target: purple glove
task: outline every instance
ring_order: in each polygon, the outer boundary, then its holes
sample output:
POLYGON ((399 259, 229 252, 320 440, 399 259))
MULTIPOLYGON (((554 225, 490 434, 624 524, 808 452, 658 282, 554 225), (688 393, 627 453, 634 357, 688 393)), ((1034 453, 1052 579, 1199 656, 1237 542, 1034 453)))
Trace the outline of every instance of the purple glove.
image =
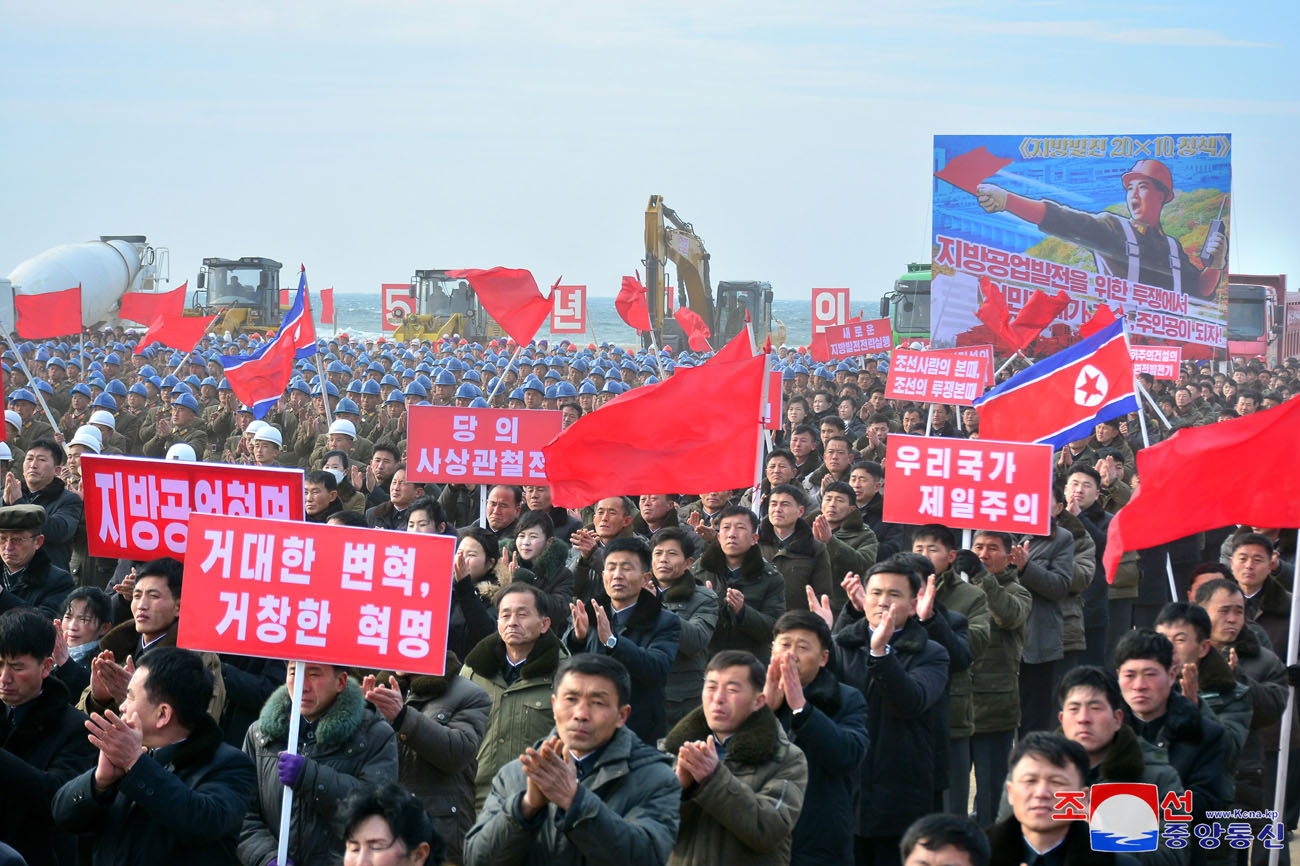
POLYGON ((280 781, 285 785, 291 787, 295 786, 301 778, 306 759, 304 756, 287 752, 281 752, 278 757, 277 768, 280 781))
POLYGON ((294 861, 290 858, 286 858, 285 864, 280 864, 277 858, 272 858, 268 865, 269 866, 295 866, 294 861))

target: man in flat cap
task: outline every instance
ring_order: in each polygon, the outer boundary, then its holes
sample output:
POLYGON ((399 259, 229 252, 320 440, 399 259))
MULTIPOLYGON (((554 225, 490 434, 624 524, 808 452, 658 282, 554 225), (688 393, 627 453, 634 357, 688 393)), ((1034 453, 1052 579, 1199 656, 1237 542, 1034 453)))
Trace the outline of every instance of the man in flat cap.
POLYGON ((65 597, 75 586, 69 571, 54 564, 43 549, 46 512, 40 505, 21 504, 0 507, 0 561, 3 565, 2 588, 0 592, 0 612, 21 607, 35 607, 52 620, 62 615, 65 597))

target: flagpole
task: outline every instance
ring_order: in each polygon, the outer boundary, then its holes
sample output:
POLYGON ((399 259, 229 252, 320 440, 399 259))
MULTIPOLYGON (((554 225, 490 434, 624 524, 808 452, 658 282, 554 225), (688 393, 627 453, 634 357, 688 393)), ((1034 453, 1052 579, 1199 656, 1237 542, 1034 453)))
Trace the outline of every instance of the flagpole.
POLYGON ((45 400, 41 391, 37 386, 35 377, 33 376, 15 342, 7 331, 0 331, 16 358, 18 363, 27 379, 31 390, 55 433, 59 432, 59 428, 45 400))
POLYGON ((1141 383, 1140 380, 1135 379, 1135 383, 1138 390, 1146 399, 1150 406, 1160 419, 1167 429, 1172 429, 1172 425, 1154 400, 1152 396, 1141 383))
POLYGON ((317 343, 315 355, 317 365, 319 386, 321 391, 322 401, 327 425, 332 425, 333 422, 331 409, 328 402, 328 393, 327 391, 328 381, 325 374, 325 369, 319 347, 317 343))
POLYGON ((660 373, 660 381, 666 380, 667 376, 664 368, 662 359, 659 353, 656 343, 653 328, 649 331, 650 341, 650 347, 660 373))
MULTIPOLYGON (((1295 686, 1288 686, 1288 698, 1281 721, 1277 774, 1275 778, 1275 790, 1273 807, 1276 814, 1276 824, 1284 821, 1289 755, 1291 745, 1292 727, 1295 711, 1295 686)), ((1300 593, 1293 590, 1292 594, 1286 653, 1286 663, 1289 668, 1297 663, 1300 638, 1300 593)), ((1300 587, 1300 556, 1294 562, 1293 587, 1300 587)), ((1269 853, 1268 866, 1278 866, 1280 849, 1272 849, 1269 853)))
POLYGON ((925 435, 930 437, 931 433, 935 404, 931 403, 928 412, 925 435))
MULTIPOLYGON (((293 755, 298 753, 303 682, 305 675, 305 663, 301 661, 291 662, 295 680, 292 692, 288 736, 285 750, 293 755)), ((294 791, 291 786, 285 785, 283 789, 277 849, 277 863, 288 863, 288 846, 290 834, 294 791)))
POLYGON ((487 401, 490 405, 498 390, 502 387, 504 381, 504 377, 510 366, 516 362, 523 348, 523 344, 519 344, 507 364, 505 368, 501 370, 497 378, 497 383, 487 397, 487 401))

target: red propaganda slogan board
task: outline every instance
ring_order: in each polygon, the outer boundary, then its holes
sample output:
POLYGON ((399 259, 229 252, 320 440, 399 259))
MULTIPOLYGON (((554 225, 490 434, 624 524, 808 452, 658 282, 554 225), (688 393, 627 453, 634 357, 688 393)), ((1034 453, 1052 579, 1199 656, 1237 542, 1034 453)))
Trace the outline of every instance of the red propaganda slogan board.
POLYGON ((988 371, 988 360, 978 357, 963 357, 943 352, 906 350, 900 348, 893 351, 887 378, 885 396, 890 399, 918 400, 929 403, 943 403, 953 405, 968 405, 983 393, 988 371))
POLYGON ((828 327, 825 332, 830 359, 840 359, 870 353, 889 351, 892 347, 892 330, 889 318, 855 322, 828 327))
POLYGON ((88 550, 91 555, 145 561, 165 555, 184 560, 187 552, 187 522, 192 512, 289 520, 304 519, 303 472, 297 469, 281 469, 89 454, 81 458, 88 550))
POLYGON ((439 675, 444 674, 455 537, 195 513, 190 522, 191 547, 186 561, 182 599, 186 612, 178 637, 178 645, 194 650, 439 675))
POLYGON ((1130 352, 1134 365, 1134 373, 1147 373, 1157 379, 1178 381, 1182 349, 1177 347, 1139 345, 1130 345, 1130 352))
POLYGON ((552 291, 553 311, 551 317, 551 332, 558 334, 567 334, 584 333, 587 329, 586 323, 587 307, 587 285, 555 285, 552 291))
POLYGON ((410 296, 412 286, 408 283, 400 284, 381 284, 382 310, 382 330, 389 332, 396 331, 405 317, 416 313, 416 300, 410 296))
POLYGON ((769 372, 769 379, 767 395, 767 402, 764 409, 765 429, 770 430, 779 430, 783 427, 784 399, 782 376, 782 371, 773 370, 769 372))
POLYGON ((511 484, 545 484, 545 459, 541 449, 562 430, 562 414, 554 410, 479 409, 450 407, 416 406, 408 410, 408 479, 414 483, 511 484))
POLYGON ((941 349, 929 350, 935 354, 945 354, 962 357, 986 358, 988 374, 984 384, 990 388, 995 384, 994 379, 996 364, 994 356, 994 347, 990 345, 979 345, 975 346, 965 346, 948 349, 941 349))
POLYGON ((825 331, 830 327, 845 322, 848 318, 850 290, 846 287, 839 288, 813 288, 811 293, 812 305, 812 323, 814 336, 825 331))
POLYGON ((955 529, 989 529, 1013 533, 1048 534, 1050 525, 1052 450, 1050 445, 998 441, 966 440, 891 434, 887 441, 885 521, 916 525, 938 522, 955 529))

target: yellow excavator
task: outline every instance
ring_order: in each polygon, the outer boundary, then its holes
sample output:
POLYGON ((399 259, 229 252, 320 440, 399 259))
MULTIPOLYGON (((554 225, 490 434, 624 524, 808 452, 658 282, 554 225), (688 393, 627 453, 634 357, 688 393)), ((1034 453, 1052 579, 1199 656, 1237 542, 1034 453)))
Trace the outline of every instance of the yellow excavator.
POLYGON ((196 282, 197 287, 190 296, 186 314, 196 316, 215 315, 219 317, 209 328, 211 333, 222 335, 228 332, 233 336, 257 334, 272 335, 280 328, 284 312, 280 302, 280 262, 265 257, 241 257, 240 259, 204 258, 196 282))
POLYGON ((770 283, 755 281, 719 281, 715 298, 711 284, 709 269, 710 256, 693 227, 663 202, 662 195, 651 195, 645 214, 645 234, 648 301, 652 329, 657 345, 679 350, 686 347, 686 336, 673 318, 665 267, 670 261, 675 267, 678 281, 676 306, 690 309, 702 317, 711 330, 710 344, 717 350, 744 328, 746 311, 751 316, 757 345, 761 347, 769 335, 775 345, 786 340, 785 324, 772 316, 773 291, 770 283))
POLYGON ((411 279, 410 292, 416 312, 404 316, 393 335, 396 341, 435 339, 439 337, 457 335, 472 342, 482 342, 506 336, 504 329, 484 310, 468 280, 448 277, 446 270, 417 270, 411 279))

